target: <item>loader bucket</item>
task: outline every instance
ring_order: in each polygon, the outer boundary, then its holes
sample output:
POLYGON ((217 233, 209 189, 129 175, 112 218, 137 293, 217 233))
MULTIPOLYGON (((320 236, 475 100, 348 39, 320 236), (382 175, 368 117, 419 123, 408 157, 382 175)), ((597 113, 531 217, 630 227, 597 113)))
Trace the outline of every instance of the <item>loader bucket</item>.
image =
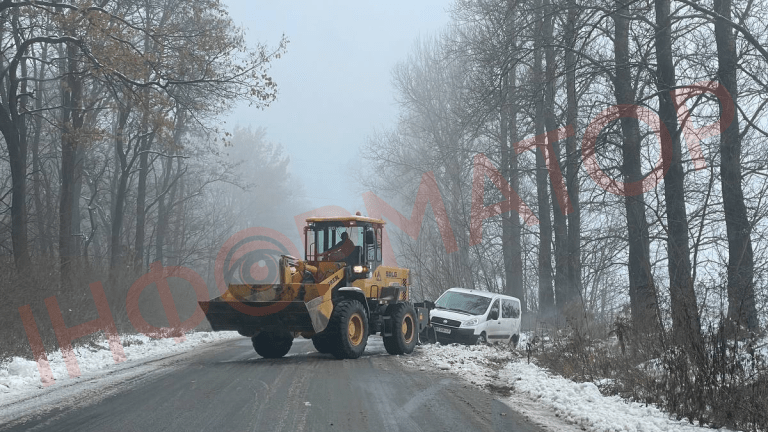
POLYGON ((319 333, 325 329, 333 308, 328 284, 291 284, 280 285, 230 285, 223 295, 209 301, 200 301, 199 304, 214 331, 227 330, 235 330, 246 336, 267 327, 280 327, 292 332, 319 333), (312 296, 312 300, 306 302, 296 299, 303 290, 305 298, 312 296))
POLYGON ((236 330, 246 334, 268 327, 284 327, 293 332, 315 332, 307 305, 302 301, 242 301, 238 302, 222 301, 218 299, 198 302, 214 331, 229 330, 236 330), (243 310, 266 311, 274 311, 262 315, 250 314, 243 310))

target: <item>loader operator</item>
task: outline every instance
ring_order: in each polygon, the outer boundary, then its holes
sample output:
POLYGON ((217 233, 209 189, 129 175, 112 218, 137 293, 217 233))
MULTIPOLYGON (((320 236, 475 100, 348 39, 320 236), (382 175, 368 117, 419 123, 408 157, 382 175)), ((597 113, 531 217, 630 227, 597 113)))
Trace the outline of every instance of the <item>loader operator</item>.
POLYGON ((342 261, 353 252, 355 247, 354 243, 350 240, 347 231, 341 233, 340 240, 333 247, 323 254, 326 256, 326 260, 331 261, 342 261))

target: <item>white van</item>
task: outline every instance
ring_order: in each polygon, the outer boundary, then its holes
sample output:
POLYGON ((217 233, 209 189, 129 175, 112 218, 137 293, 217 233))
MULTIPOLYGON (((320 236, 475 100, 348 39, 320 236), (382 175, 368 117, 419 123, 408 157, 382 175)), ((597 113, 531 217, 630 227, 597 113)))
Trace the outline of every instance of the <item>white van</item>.
POLYGON ((489 343, 508 343, 516 347, 519 340, 521 320, 521 309, 520 300, 514 297, 477 290, 461 288, 450 288, 441 295, 435 302, 435 307, 430 313, 430 322, 435 332, 436 341, 443 343, 451 343, 455 342, 467 344, 489 343))

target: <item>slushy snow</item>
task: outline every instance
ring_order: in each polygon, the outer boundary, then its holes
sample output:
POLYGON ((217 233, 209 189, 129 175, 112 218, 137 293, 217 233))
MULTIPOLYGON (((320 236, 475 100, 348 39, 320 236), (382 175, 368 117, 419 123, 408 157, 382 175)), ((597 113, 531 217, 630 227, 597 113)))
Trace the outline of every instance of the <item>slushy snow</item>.
POLYGON ((64 360, 60 351, 48 353, 47 356, 55 381, 43 383, 37 362, 19 357, 14 357, 0 363, 0 406, 27 397, 34 396, 53 389, 85 379, 93 378, 119 368, 187 351, 199 345, 234 338, 242 338, 235 332, 196 332, 186 334, 184 338, 168 338, 156 339, 143 335, 121 335, 120 339, 126 359, 117 364, 109 348, 109 343, 105 340, 73 348, 81 375, 77 377, 70 377, 64 360))
POLYGON ((552 374, 521 357, 507 347, 428 344, 420 346, 414 355, 423 360, 415 362, 440 370, 445 370, 481 387, 503 392, 510 395, 500 399, 506 402, 509 406, 522 412, 530 411, 533 404, 539 415, 531 416, 532 420, 546 422, 546 416, 554 416, 577 429, 602 432, 623 431, 653 432, 658 431, 702 431, 702 429, 684 421, 678 421, 653 406, 628 401, 616 396, 603 396, 595 383, 590 382, 580 383, 552 374), (525 405, 523 410, 520 406, 521 398, 525 405))

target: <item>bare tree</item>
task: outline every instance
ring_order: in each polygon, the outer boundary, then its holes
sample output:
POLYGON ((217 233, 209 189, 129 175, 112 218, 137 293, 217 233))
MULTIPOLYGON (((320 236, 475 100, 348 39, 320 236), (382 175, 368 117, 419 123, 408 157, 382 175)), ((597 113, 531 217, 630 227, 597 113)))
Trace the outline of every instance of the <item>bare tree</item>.
POLYGON ((691 274, 690 254, 682 159, 681 138, 681 130, 678 125, 677 114, 672 92, 676 85, 675 70, 672 51, 672 24, 669 0, 655 0, 656 22, 655 43, 657 62, 656 74, 659 105, 659 114, 667 133, 661 133, 662 157, 668 168, 665 178, 664 191, 666 204, 668 265, 674 338, 677 345, 690 347, 695 355, 700 355, 702 350, 699 312, 691 274))
MULTIPOLYGON (((568 296, 565 303, 573 302, 582 293, 581 232, 580 186, 578 176, 580 161, 575 135, 566 137, 566 188, 574 210, 568 214, 567 227, 567 255, 568 259, 567 268, 567 281, 569 285, 568 296)), ((576 87, 576 70, 577 66, 576 49, 576 28, 579 12, 575 0, 567 0, 567 15, 564 34, 565 44, 564 62, 566 87, 566 123, 574 129, 578 131, 578 101, 576 87)))
MULTIPOLYGON (((645 214, 645 201, 643 191, 631 190, 624 190, 629 249, 629 293, 633 322, 638 329, 653 329, 658 327, 657 314, 658 300, 651 269, 648 225, 645 214)), ((626 78, 632 76, 629 47, 630 13, 628 0, 616 0, 616 8, 613 16, 615 28, 614 51, 616 68, 613 77, 616 100, 623 115, 620 120, 623 140, 622 147, 622 172, 626 183, 640 183, 643 178, 641 170, 641 139, 636 102, 635 90, 632 86, 632 81, 626 78)))
MULTIPOLYGON (((747 216, 742 183, 741 156, 741 139, 738 112, 735 112, 731 123, 721 132, 720 139, 722 196, 728 239, 728 265, 727 269, 728 309, 728 318, 738 326, 745 326, 749 329, 757 329, 758 323, 754 286, 754 255, 751 238, 752 228, 747 216)), ((714 12, 718 15, 715 19, 715 35, 718 57, 718 80, 728 92, 735 107, 738 107, 738 91, 737 72, 739 68, 739 58, 736 49, 735 37, 731 24, 731 0, 714 0, 714 12)), ((721 118, 725 108, 721 106, 721 118)))
MULTIPOLYGON (((510 58, 508 71, 502 79, 500 128, 501 136, 501 173, 507 180, 512 190, 518 191, 520 186, 519 177, 518 157, 515 150, 511 148, 511 144, 516 143, 519 139, 517 118, 519 113, 518 101, 516 96, 517 82, 517 65, 519 50, 515 26, 519 12, 516 7, 516 0, 507 0, 506 4, 505 29, 510 58)), ((523 313, 527 312, 527 307, 522 260, 521 232, 522 228, 518 208, 516 212, 502 213, 502 247, 504 262, 506 289, 507 294, 519 298, 523 309, 523 313)))
MULTIPOLYGON (((535 15, 534 23, 536 30, 534 42, 534 56, 531 74, 534 81, 534 132, 536 136, 536 183, 539 226, 538 277, 539 295, 539 313, 546 317, 550 316, 554 313, 555 299, 553 288, 552 243, 553 234, 550 210, 549 183, 545 152, 540 150, 544 147, 545 140, 544 136, 546 124, 544 119, 545 107, 545 96, 546 92, 542 54, 544 43, 544 31, 545 23, 548 19, 544 12, 542 0, 536 0, 533 11, 535 15)), ((551 159, 556 155, 549 155, 551 159)))

